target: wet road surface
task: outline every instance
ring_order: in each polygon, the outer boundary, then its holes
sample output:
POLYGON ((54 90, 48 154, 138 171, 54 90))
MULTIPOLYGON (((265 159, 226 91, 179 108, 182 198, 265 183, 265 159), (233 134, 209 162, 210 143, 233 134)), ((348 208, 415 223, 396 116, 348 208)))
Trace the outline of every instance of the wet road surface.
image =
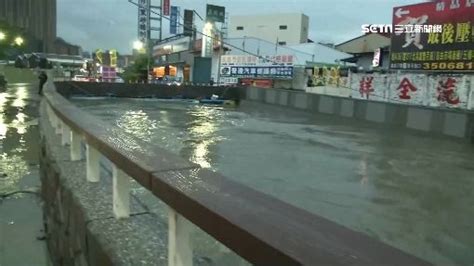
POLYGON ((324 115, 313 115, 272 106, 247 102, 235 109, 228 109, 154 100, 114 99, 76 100, 78 105, 103 119, 118 126, 146 141, 160 145, 207 168, 218 171, 231 178, 353 229, 362 232, 398 248, 439 265, 474 265, 474 259, 474 191, 474 146, 466 142, 445 138, 432 137, 421 133, 324 115))
MULTIPOLYGON (((40 186, 38 157, 39 153, 38 112, 39 98, 36 93, 36 84, 21 83, 9 84, 8 89, 0 91, 0 196, 21 190, 36 192, 40 186)), ((27 193, 22 193, 0 199, 0 265, 4 266, 15 265, 49 265, 49 260, 47 255, 46 242, 36 240, 43 235, 41 231, 43 227, 41 206, 38 195, 27 193)))

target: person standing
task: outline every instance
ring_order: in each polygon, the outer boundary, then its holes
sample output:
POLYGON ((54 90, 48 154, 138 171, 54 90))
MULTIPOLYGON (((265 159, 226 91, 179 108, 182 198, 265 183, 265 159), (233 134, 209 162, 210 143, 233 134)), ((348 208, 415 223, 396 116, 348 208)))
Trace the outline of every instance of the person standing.
POLYGON ((46 83, 48 78, 45 72, 43 71, 42 71, 39 76, 38 79, 39 77, 39 89, 38 94, 42 95, 42 92, 44 84, 46 83))

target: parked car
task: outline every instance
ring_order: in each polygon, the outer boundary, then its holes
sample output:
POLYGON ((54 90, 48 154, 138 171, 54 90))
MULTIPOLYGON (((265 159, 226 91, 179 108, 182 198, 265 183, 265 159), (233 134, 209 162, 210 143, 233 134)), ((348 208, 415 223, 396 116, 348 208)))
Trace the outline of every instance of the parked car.
POLYGON ((182 84, 182 79, 181 77, 167 76, 163 76, 165 77, 160 77, 153 80, 152 81, 151 83, 156 84, 165 84, 169 86, 181 86, 182 84))
POLYGON ((98 82, 98 80, 96 78, 92 77, 90 77, 82 75, 75 75, 72 79, 72 81, 85 82, 98 82))
POLYGON ((71 79, 74 81, 86 82, 89 81, 89 78, 85 76, 81 75, 76 75, 71 79))

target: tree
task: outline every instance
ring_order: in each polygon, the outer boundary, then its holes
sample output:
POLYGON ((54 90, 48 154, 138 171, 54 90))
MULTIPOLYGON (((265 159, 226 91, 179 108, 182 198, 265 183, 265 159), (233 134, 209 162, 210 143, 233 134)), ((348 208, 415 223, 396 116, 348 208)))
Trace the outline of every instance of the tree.
POLYGON ((153 68, 153 58, 148 58, 146 54, 142 54, 137 56, 134 62, 131 66, 127 67, 122 75, 122 80, 123 78, 125 82, 142 82, 147 80, 147 74, 148 66, 150 70, 151 69, 153 68))

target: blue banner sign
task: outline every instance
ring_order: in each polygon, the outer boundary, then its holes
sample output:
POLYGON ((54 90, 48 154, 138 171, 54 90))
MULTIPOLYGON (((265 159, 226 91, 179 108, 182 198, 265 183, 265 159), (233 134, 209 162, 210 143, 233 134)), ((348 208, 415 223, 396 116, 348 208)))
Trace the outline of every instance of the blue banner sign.
POLYGON ((177 34, 178 20, 178 16, 179 10, 177 6, 171 6, 170 19, 170 34, 177 34))

